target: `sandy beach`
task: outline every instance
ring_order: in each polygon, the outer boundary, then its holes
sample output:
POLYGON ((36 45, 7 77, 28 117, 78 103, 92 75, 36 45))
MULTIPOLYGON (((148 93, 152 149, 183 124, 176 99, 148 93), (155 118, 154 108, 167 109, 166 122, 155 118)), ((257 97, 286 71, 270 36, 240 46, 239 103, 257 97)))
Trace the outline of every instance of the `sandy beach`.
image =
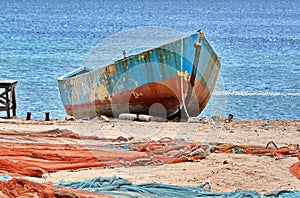
MULTIPOLYGON (((208 154, 205 159, 195 162, 188 162, 173 164, 166 164, 158 166, 124 167, 117 167, 85 169, 74 171, 60 171, 52 173, 44 180, 53 182, 64 180, 71 181, 81 179, 89 179, 99 176, 105 177, 118 176, 131 181, 135 184, 150 182, 155 182, 185 186, 194 186, 209 182, 213 192, 227 192, 234 191, 238 189, 253 190, 261 193, 279 190, 300 190, 300 180, 289 172, 289 167, 294 163, 298 162, 297 157, 289 157, 277 160, 269 156, 261 156, 245 154, 230 154, 217 152, 208 154)), ((114 120, 107 122, 103 120, 97 120, 93 122, 81 120, 77 121, 51 120, 52 121, 33 120, 27 121, 23 119, 0 119, 0 132, 15 132, 19 133, 40 132, 57 129, 66 129, 82 135, 92 135, 103 136, 112 138, 125 137, 129 137, 134 138, 130 141, 149 140, 158 140, 165 137, 180 138, 193 142, 200 142, 214 144, 251 145, 259 147, 265 147, 268 142, 273 141, 279 147, 287 147, 300 143, 300 121, 270 120, 233 120, 229 123, 221 122, 216 122, 210 119, 202 123, 170 122, 138 122, 114 120)))

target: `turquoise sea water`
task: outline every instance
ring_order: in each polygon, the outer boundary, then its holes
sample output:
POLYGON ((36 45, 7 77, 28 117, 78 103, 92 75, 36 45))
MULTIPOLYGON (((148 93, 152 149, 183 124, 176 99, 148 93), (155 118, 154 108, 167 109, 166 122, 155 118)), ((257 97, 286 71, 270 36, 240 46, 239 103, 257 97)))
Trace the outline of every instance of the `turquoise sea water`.
MULTIPOLYGON (((32 0, 15 0, 11 1, 0 1, 0 79, 17 79, 17 117, 26 117, 26 112, 32 112, 32 119, 44 119, 44 112, 50 112, 51 118, 63 119, 66 115, 60 99, 57 83, 57 78, 77 68, 84 60, 87 54, 103 39, 127 29, 143 26, 157 26, 170 28, 188 34, 193 33, 201 28, 215 50, 221 57, 222 67, 220 77, 222 86, 221 93, 213 97, 203 115, 220 114, 225 117, 230 113, 234 115, 236 119, 300 119, 300 1, 293 0, 239 1, 221 1, 217 0, 207 1, 190 0, 184 1, 156 0, 152 1, 144 0, 137 1, 97 0, 84 1, 76 0, 63 1, 53 0, 38 1, 32 0), (209 109, 222 109, 213 111, 209 109), (220 99, 224 101, 218 103, 220 99)), ((5 116, 5 112, 0 112, 0 116, 5 116)))

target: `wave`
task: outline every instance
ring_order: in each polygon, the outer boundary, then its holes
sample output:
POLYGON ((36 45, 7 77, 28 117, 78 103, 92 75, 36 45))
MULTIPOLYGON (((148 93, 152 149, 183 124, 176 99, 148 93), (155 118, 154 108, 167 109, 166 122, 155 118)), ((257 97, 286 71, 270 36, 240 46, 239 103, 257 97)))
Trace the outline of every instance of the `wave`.
POLYGON ((219 96, 217 95, 226 96, 300 96, 300 92, 291 93, 277 92, 250 92, 232 91, 214 91, 213 95, 219 96))

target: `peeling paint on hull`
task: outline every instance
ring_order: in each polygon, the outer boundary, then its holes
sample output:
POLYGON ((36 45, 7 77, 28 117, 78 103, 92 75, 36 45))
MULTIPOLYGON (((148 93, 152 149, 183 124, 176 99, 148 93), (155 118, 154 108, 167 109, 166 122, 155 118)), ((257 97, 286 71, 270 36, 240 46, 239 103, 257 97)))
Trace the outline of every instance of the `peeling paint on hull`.
MULTIPOLYGON (((128 90, 121 93, 115 93, 111 98, 113 99, 102 100, 98 100, 91 103, 88 103, 76 105, 66 105, 65 108, 69 115, 75 115, 79 117, 85 117, 89 115, 100 115, 115 116, 121 113, 127 112, 141 114, 148 114, 150 109, 152 105, 158 103, 162 105, 165 109, 168 115, 176 112, 182 103, 182 95, 177 93, 181 93, 179 85, 180 81, 179 77, 176 79, 168 79, 162 82, 157 83, 153 83, 145 86, 139 87, 133 90, 128 90), (133 92, 143 93, 142 95, 137 97, 133 92), (72 112, 75 108, 75 113, 72 112), (165 86, 170 84, 172 86, 165 86)), ((194 92, 192 97, 193 99, 188 106, 190 116, 195 116, 199 114, 203 110, 207 103, 209 99, 209 94, 199 81, 197 81, 196 85, 198 93, 202 93, 200 95, 194 92)))
POLYGON ((127 112, 141 114, 149 114, 149 110, 158 103, 165 111, 167 116, 172 114, 184 105, 189 116, 195 116, 199 115, 206 105, 213 91, 220 68, 220 60, 204 36, 203 32, 199 32, 195 34, 141 53, 124 58, 109 65, 103 68, 92 70, 85 68, 79 69, 58 79, 60 93, 66 111, 68 115, 72 115, 78 118, 85 117, 93 117, 98 115, 117 116, 118 114, 127 112), (195 49, 195 44, 200 45, 201 52, 195 49))

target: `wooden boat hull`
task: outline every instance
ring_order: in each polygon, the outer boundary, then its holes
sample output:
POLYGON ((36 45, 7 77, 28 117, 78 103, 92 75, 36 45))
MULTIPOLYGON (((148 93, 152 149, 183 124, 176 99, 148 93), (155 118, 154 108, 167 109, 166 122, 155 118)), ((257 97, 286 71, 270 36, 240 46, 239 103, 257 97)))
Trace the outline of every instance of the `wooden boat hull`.
POLYGON ((67 114, 75 116, 76 118, 89 117, 104 115, 116 117, 121 113, 149 114, 166 118, 176 113, 179 109, 184 110, 187 116, 196 116, 200 114, 208 102, 214 88, 220 68, 220 62, 219 58, 210 45, 201 31, 197 33, 147 51, 121 59, 105 67, 92 70, 85 68, 81 68, 58 79, 59 88, 62 100, 67 114))

